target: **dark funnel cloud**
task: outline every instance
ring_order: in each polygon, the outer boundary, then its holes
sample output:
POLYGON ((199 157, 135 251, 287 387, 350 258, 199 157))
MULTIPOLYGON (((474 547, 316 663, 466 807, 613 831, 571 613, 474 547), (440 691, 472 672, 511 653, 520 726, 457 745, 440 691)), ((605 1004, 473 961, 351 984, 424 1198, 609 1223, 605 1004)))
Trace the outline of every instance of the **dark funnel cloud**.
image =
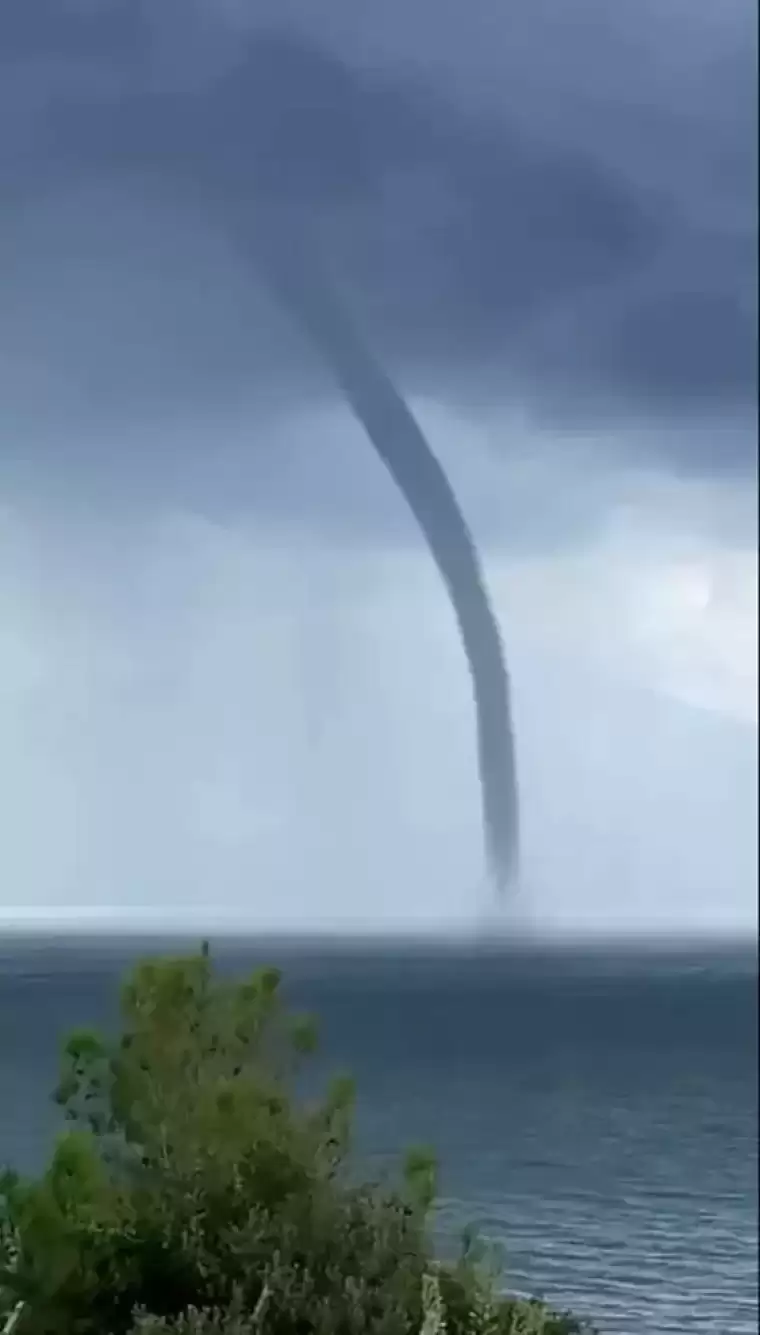
POLYGON ((476 548, 445 473, 404 400, 363 342, 337 295, 335 284, 326 282, 304 236, 291 235, 287 246, 282 229, 260 225, 256 228, 258 256, 273 287, 336 376, 347 401, 414 514, 450 596, 470 668, 474 691, 485 841, 491 878, 497 891, 504 892, 517 874, 519 847, 518 798, 508 679, 498 626, 488 600, 476 548))

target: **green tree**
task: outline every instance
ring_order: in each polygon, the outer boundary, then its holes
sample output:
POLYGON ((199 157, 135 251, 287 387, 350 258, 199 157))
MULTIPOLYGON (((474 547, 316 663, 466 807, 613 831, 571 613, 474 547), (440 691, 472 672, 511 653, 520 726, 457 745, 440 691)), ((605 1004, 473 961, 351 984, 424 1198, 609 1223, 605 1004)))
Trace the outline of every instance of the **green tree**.
POLYGON ((455 1265, 434 1260, 428 1226, 436 1189, 435 1164, 425 1153, 410 1154, 398 1185, 359 1183, 350 1155, 353 1088, 345 1078, 335 1081, 324 1098, 310 1105, 294 1098, 294 1076, 316 1043, 314 1025, 283 1007, 277 970, 261 969, 243 982, 217 978, 206 947, 195 957, 144 961, 123 986, 121 1033, 112 1041, 90 1032, 72 1034, 65 1046, 57 1096, 69 1123, 41 1177, 26 1181, 10 1173, 0 1180, 0 1315, 12 1322, 15 1335, 246 1335, 257 1330, 272 1335, 466 1335, 571 1334, 582 1329, 573 1318, 552 1315, 540 1305, 499 1297, 495 1284, 467 1247, 455 1265))

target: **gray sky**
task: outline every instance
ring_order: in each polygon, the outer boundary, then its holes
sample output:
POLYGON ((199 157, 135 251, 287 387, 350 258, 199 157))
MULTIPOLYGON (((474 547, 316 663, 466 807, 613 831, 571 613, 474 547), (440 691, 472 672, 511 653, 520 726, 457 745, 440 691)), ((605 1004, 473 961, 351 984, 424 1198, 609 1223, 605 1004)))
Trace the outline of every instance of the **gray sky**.
POLYGON ((480 827, 470 686, 450 610, 410 518, 322 369, 259 286, 245 246, 251 210, 310 222, 357 317, 419 414, 477 536, 510 656, 522 782, 525 878, 519 915, 550 930, 751 930, 756 917, 757 845, 756 19, 748 0, 474 1, 466 6, 407 0, 373 6, 300 0, 132 4, 90 0, 5 0, 0 11, 0 178, 6 183, 0 227, 0 886, 0 917, 199 920, 287 927, 444 927, 474 920, 482 907, 480 827))

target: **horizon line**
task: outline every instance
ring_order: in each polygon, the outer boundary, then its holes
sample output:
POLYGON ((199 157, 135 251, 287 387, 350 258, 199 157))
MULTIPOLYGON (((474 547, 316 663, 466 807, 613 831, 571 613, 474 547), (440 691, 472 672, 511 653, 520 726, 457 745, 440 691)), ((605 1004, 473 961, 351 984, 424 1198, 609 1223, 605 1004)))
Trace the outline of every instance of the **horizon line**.
POLYGON ((714 926, 618 928, 571 927, 553 928, 508 921, 503 915, 497 931, 493 921, 459 922, 443 926, 335 924, 305 927, 200 919, 194 922, 180 922, 162 917, 133 919, 92 914, 81 917, 0 917, 0 947, 4 939, 59 940, 61 945, 76 939, 127 940, 175 940, 181 942, 206 939, 247 943, 257 940, 287 944, 413 944, 437 946, 472 946, 500 951, 510 947, 574 947, 699 946, 759 948, 757 923, 735 928, 714 926))

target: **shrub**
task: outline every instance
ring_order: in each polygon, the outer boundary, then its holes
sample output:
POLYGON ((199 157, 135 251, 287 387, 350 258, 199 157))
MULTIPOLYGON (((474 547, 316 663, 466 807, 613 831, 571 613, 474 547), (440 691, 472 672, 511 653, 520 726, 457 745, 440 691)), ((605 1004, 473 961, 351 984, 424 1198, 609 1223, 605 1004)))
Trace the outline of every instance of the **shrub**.
POLYGON ((353 1091, 349 1081, 337 1080, 322 1100, 311 1105, 295 1100, 294 1075, 316 1041, 312 1024, 288 1015, 282 1003, 277 970, 262 969, 241 983, 219 980, 205 948, 198 956, 142 962, 122 989, 122 1033, 110 1042, 89 1031, 72 1034, 65 1046, 57 1097, 69 1122, 41 1178, 25 1181, 9 1173, 0 1182, 0 1315, 14 1322, 14 1335, 234 1335, 431 1335, 445 1331, 450 1335, 570 1335, 583 1329, 573 1318, 552 1315, 541 1305, 503 1297, 469 1247, 453 1265, 435 1261, 429 1239, 429 1219, 436 1188, 435 1164, 425 1153, 410 1154, 398 1185, 357 1183, 349 1155, 353 1091))

